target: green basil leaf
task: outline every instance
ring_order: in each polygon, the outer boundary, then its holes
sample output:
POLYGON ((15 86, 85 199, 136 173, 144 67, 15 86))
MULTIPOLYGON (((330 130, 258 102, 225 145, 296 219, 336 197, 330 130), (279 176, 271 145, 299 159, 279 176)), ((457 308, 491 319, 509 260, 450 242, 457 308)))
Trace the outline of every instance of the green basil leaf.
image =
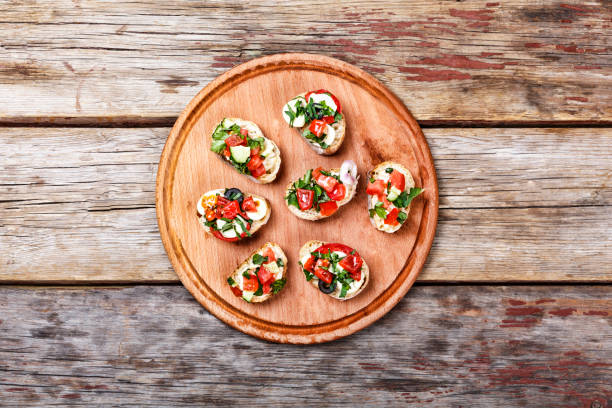
POLYGON ((259 284, 257 291, 255 291, 253 295, 255 296, 259 296, 263 295, 263 289, 261 284, 259 284))
POLYGON ((393 168, 386 168, 385 171, 387 173, 391 173, 393 172, 393 168))
POLYGON ((397 217, 397 221, 401 224, 402 224, 406 221, 407 217, 406 213, 400 211, 397 217))
POLYGON ((287 197, 286 197, 288 205, 291 205, 299 208, 297 197, 297 195, 295 191, 291 191, 287 197))
POLYGON ((237 284, 236 283, 233 279, 232 277, 228 277, 227 280, 228 284, 232 287, 233 287, 237 284))
POLYGON ((279 257, 276 261, 276 262, 279 267, 283 267, 284 265, 284 263, 282 259, 280 258, 279 257))
POLYGON ((248 279, 252 278, 251 277, 251 276, 248 271, 244 271, 242 274, 242 276, 248 279))
POLYGON ((253 257, 252 262, 257 265, 260 265, 266 262, 267 262, 268 258, 267 256, 265 257, 259 254, 255 254, 253 257))

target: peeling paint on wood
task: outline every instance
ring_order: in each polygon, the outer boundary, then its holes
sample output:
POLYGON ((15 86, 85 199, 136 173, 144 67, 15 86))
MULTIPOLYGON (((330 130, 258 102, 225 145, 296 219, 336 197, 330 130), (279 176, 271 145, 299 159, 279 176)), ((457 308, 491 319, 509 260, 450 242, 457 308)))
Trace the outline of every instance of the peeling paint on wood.
POLYGON ((389 315, 360 332, 333 343, 304 347, 266 343, 229 328, 200 307, 182 286, 143 286, 116 288, 63 289, 59 288, 0 288, 0 304, 12 304, 2 312, 5 323, 0 341, 0 397, 16 405, 47 406, 54 404, 101 405, 120 405, 128 401, 135 405, 176 406, 197 404, 231 406, 251 404, 254 398, 262 405, 335 405, 401 406, 407 403, 477 407, 534 405, 574 407, 611 406, 612 389, 612 300, 608 286, 554 287, 424 286, 416 285, 389 315), (575 312, 565 317, 543 314, 537 324, 522 327, 498 325, 505 317, 509 299, 520 299, 530 306, 547 297, 563 305, 575 302, 609 314, 592 316, 575 312), (477 315, 465 315, 464 309, 479 310, 477 315), (51 335, 44 337, 36 335, 42 329, 51 335), (443 320, 453 321, 453 326, 439 324, 443 320))

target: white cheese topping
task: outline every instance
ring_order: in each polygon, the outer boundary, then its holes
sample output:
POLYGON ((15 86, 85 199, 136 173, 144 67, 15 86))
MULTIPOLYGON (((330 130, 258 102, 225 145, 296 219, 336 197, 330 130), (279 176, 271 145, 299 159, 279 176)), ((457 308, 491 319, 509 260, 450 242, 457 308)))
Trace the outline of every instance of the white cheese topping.
POLYGON ((331 96, 325 93, 321 93, 317 94, 311 94, 309 98, 309 103, 312 99, 313 103, 320 103, 325 102, 326 106, 330 108, 335 112, 337 111, 337 107, 336 104, 331 96))
POLYGON ((289 110, 295 114, 296 110, 296 103, 298 103, 302 106, 306 106, 306 101, 304 97, 300 96, 293 99, 288 102, 283 106, 282 113, 284 119, 290 126, 299 128, 305 126, 305 117, 303 114, 298 116, 294 118, 292 125, 290 116, 285 113, 289 110))

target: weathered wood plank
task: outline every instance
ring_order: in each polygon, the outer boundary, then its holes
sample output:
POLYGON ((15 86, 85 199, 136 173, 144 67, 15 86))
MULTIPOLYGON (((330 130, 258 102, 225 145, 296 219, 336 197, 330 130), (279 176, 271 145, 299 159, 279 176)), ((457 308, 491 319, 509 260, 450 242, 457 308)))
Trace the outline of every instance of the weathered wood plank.
POLYGON ((0 287, 0 305, 4 305, 0 323, 0 398, 5 406, 104 405, 173 406, 192 404, 232 406, 237 405, 288 406, 402 406, 428 403, 456 407, 526 406, 607 407, 612 403, 612 295, 609 286, 548 287, 416 286, 394 310, 369 328, 334 343, 304 347, 266 343, 235 331, 209 315, 181 286, 139 286, 128 288, 84 289, 36 289, 0 287))
POLYGON ((173 4, 127 1, 118 3, 61 0, 50 6, 35 2, 0 3, 2 39, 0 58, 0 122, 52 121, 74 123, 141 121, 148 124, 171 121, 199 89, 230 67, 259 56, 283 52, 309 52, 335 56, 370 71, 400 96, 420 121, 612 121, 612 76, 610 54, 612 8, 608 2, 535 2, 524 0, 501 2, 359 1, 344 2, 341 6, 329 1, 295 0, 290 7, 278 7, 276 1, 255 1, 245 4, 224 0, 205 5, 198 1, 173 4))
MULTIPOLYGON (((428 129, 426 133, 434 155, 439 178, 441 203, 438 231, 428 263, 419 279, 425 281, 612 281, 612 225, 610 173, 612 155, 609 129, 428 129)), ((97 282, 176 281, 176 277, 167 259, 159 237, 155 215, 154 189, 156 166, 168 129, 5 128, 0 130, 0 144, 4 148, 0 171, 0 280, 19 282, 97 282)))

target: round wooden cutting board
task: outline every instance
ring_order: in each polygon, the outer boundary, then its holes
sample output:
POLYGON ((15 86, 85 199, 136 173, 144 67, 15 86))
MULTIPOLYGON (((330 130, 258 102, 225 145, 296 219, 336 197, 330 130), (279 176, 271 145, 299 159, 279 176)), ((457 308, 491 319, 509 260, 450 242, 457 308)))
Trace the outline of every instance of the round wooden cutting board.
POLYGON ((406 294, 422 268, 434 238, 438 208, 438 190, 433 160, 421 129, 402 102, 372 76, 350 64, 325 56, 304 54, 279 54, 253 60, 232 69, 211 82, 189 104, 179 117, 168 138, 160 160, 157 179, 156 206, 161 237, 173 267, 184 285, 200 303, 221 320, 243 332, 270 341, 286 343, 319 343, 343 337, 367 326, 384 315, 406 294), (282 164, 276 181, 266 185, 255 184, 226 164, 210 150, 211 132, 223 117, 238 117, 256 122, 267 137, 275 141, 281 150, 282 164), (298 264, 298 252, 303 243, 311 239, 343 243, 356 249, 370 266, 370 283, 362 293, 350 300, 340 301, 323 294, 307 282, 298 264), (272 212, 269 222, 253 237, 237 243, 223 242, 205 233, 197 219, 196 203, 201 194, 210 189, 233 187, 264 196, 271 202, 272 212), (357 196, 330 218, 315 222, 298 219, 286 207, 284 196, 288 183, 300 177, 311 167, 338 168, 345 159, 353 159, 359 167, 360 179, 357 196), (338 96, 347 122, 347 135, 341 149, 333 156, 320 156, 310 149, 294 129, 289 128, 281 116, 282 107, 291 98, 303 92, 323 88, 338 96), (387 234, 376 230, 370 223, 367 209, 366 172, 386 159, 402 163, 411 171, 417 186, 424 188, 424 193, 414 200, 406 224, 397 233, 387 234), (268 241, 279 243, 288 257, 287 285, 279 294, 260 304, 250 304, 234 296, 225 279, 253 252, 268 241))

